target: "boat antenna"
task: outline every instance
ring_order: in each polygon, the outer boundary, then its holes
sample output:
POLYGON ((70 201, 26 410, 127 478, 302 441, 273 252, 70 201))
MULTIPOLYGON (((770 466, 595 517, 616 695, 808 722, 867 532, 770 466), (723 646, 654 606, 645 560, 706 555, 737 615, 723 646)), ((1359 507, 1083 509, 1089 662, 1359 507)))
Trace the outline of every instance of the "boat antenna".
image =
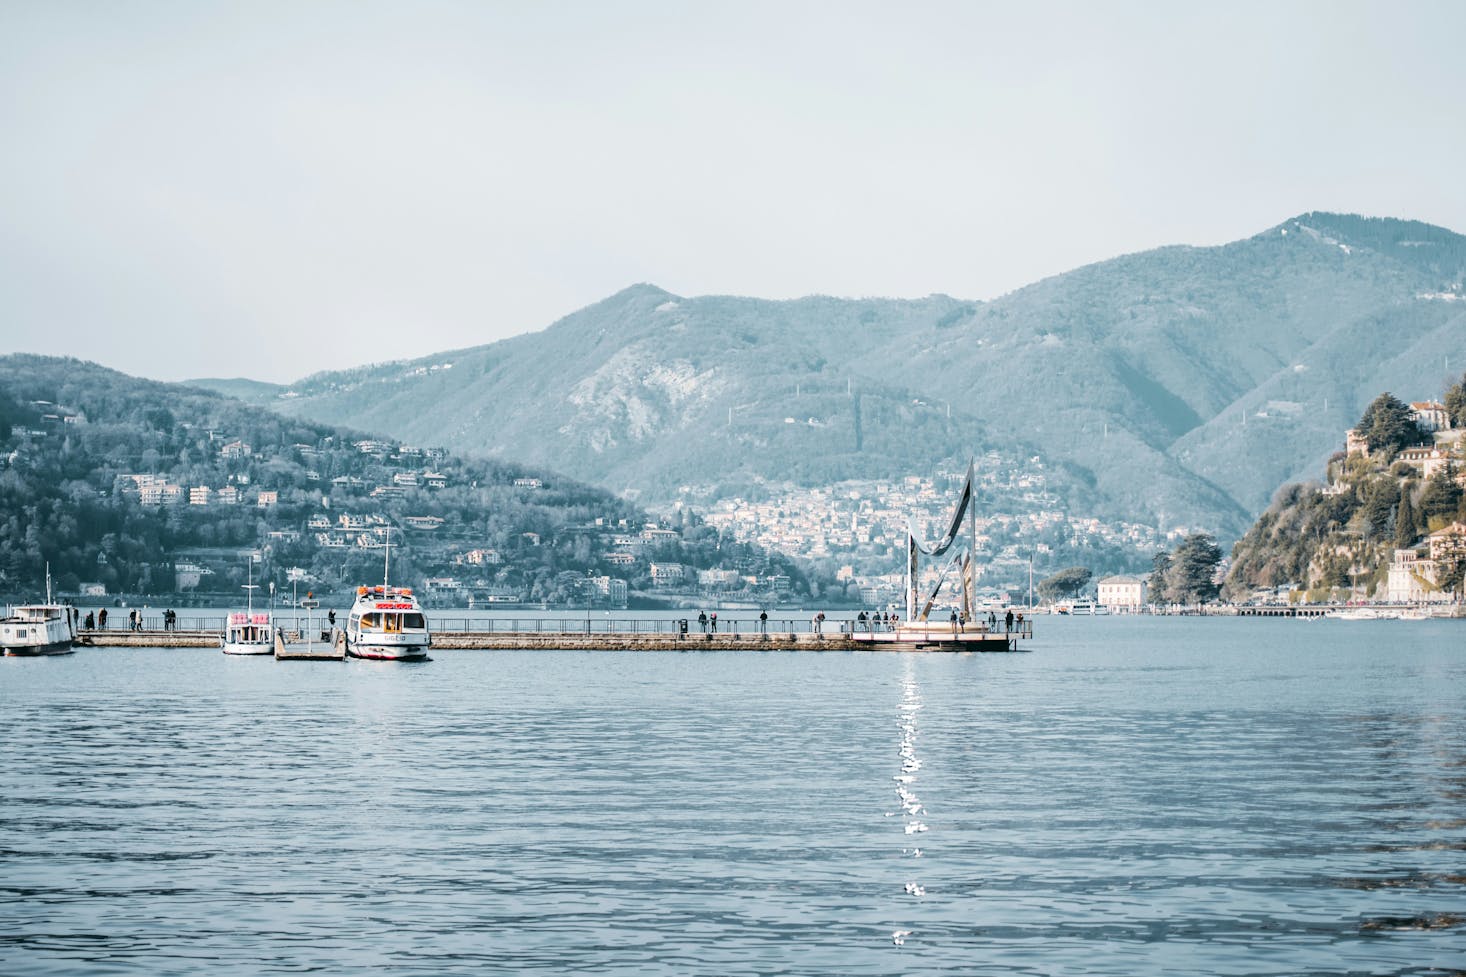
POLYGON ((49 560, 45 565, 46 591, 46 604, 52 604, 52 591, 51 576, 49 570, 49 560))

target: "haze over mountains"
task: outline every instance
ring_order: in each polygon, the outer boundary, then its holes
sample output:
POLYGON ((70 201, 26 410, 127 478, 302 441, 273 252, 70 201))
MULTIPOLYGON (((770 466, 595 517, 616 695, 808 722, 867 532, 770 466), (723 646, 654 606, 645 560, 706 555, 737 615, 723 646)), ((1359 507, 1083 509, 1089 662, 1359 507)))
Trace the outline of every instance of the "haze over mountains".
POLYGON ((1040 456, 1059 479, 1069 508, 1171 528, 1198 527, 1235 537, 1285 481, 1315 476, 1369 400, 1385 389, 1407 400, 1438 396, 1448 376, 1466 365, 1466 237, 1415 221, 1310 213, 1222 247, 1168 247, 1113 259, 1044 280, 987 303, 938 295, 918 300, 807 298, 787 302, 716 296, 685 298, 646 284, 633 286, 535 333, 492 344, 360 369, 318 374, 286 387, 243 381, 195 381, 300 416, 552 468, 615 490, 668 498, 682 485, 711 485, 727 492, 759 479, 821 484, 845 478, 902 476, 993 447, 1040 456))

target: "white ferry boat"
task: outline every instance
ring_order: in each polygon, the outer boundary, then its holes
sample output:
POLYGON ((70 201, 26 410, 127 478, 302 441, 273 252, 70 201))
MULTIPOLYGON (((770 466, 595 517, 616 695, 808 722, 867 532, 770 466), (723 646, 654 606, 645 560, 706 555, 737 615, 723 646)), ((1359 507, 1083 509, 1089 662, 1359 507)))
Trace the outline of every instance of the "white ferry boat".
POLYGON ((225 632, 221 640, 223 653, 233 655, 274 655, 274 626, 269 614, 258 614, 252 611, 252 592, 259 587, 252 582, 252 564, 250 582, 243 586, 247 593, 247 608, 245 612, 233 612, 228 615, 225 632))
POLYGON ((51 593, 51 582, 48 568, 46 580, 47 592, 45 603, 12 607, 5 618, 0 619, 0 649, 7 656, 31 656, 64 654, 72 652, 76 641, 78 612, 74 607, 53 603, 51 593))
POLYGON ((379 585, 359 587, 345 628, 345 648, 347 656, 363 659, 399 660, 426 660, 431 641, 426 615, 412 589, 379 585))

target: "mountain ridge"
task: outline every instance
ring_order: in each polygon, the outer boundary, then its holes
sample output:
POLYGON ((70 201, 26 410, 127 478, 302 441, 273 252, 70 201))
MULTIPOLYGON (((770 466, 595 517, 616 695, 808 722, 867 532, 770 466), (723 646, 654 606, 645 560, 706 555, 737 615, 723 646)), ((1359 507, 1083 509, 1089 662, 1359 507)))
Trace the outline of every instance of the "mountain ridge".
MULTIPOLYGON (((1241 533, 1280 483, 1274 477, 1312 469, 1337 435, 1334 412, 1357 413, 1372 363, 1403 382, 1437 355, 1466 357, 1466 237, 1422 222, 1314 212, 1299 215, 1249 237, 1217 246, 1176 245, 1118 256, 1035 282, 987 302, 936 295, 918 299, 683 297, 648 283, 635 284, 531 334, 408 360, 310 376, 268 399, 277 409, 489 455, 507 454, 624 492, 671 498, 688 480, 715 483, 786 478, 813 483, 857 473, 897 476, 997 444, 1039 455, 1075 473, 1073 505, 1170 528, 1204 528, 1227 538, 1241 533), (1245 440, 1228 432, 1251 421, 1245 440), (1415 344, 1397 351, 1390 337, 1415 344)), ((1416 381, 1421 392, 1438 387, 1438 376, 1416 381)))

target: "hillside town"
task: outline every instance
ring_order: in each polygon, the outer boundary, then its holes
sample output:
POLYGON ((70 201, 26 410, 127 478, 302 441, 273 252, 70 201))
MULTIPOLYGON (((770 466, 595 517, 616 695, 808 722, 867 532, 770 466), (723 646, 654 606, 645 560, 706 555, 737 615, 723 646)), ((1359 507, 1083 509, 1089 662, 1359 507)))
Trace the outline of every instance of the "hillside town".
MULTIPOLYGON (((850 480, 819 489, 769 483, 759 501, 736 496, 711 503, 704 517, 708 525, 739 539, 833 568, 837 578, 859 590, 861 603, 876 607, 898 599, 902 589, 901 554, 909 524, 914 523, 919 534, 938 536, 965 477, 965 467, 953 466, 929 476, 913 475, 897 480, 850 480)), ((980 598, 993 604, 1026 598, 1033 572, 1044 577, 1054 569, 1077 561, 1104 568, 1147 566, 1154 551, 1185 534, 1180 531, 1165 536, 1149 526, 1067 513, 1048 486, 1042 458, 1008 459, 993 451, 975 459, 980 598)), ((699 490, 684 486, 683 497, 695 500, 699 490)))
POLYGON ((171 594, 182 604, 234 598, 249 578, 272 593, 291 595, 347 589, 382 576, 390 547, 392 579, 417 587, 430 605, 652 606, 717 598, 771 604, 806 592, 811 581, 787 558, 728 540, 684 510, 668 524, 604 492, 545 473, 455 457, 443 449, 340 434, 297 422, 267 420, 239 405, 211 399, 205 411, 132 405, 123 416, 33 397, 13 409, 21 419, 0 430, 0 487, 20 499, 58 499, 7 507, 0 563, 0 592, 51 572, 60 592, 90 599, 143 594, 171 594))

